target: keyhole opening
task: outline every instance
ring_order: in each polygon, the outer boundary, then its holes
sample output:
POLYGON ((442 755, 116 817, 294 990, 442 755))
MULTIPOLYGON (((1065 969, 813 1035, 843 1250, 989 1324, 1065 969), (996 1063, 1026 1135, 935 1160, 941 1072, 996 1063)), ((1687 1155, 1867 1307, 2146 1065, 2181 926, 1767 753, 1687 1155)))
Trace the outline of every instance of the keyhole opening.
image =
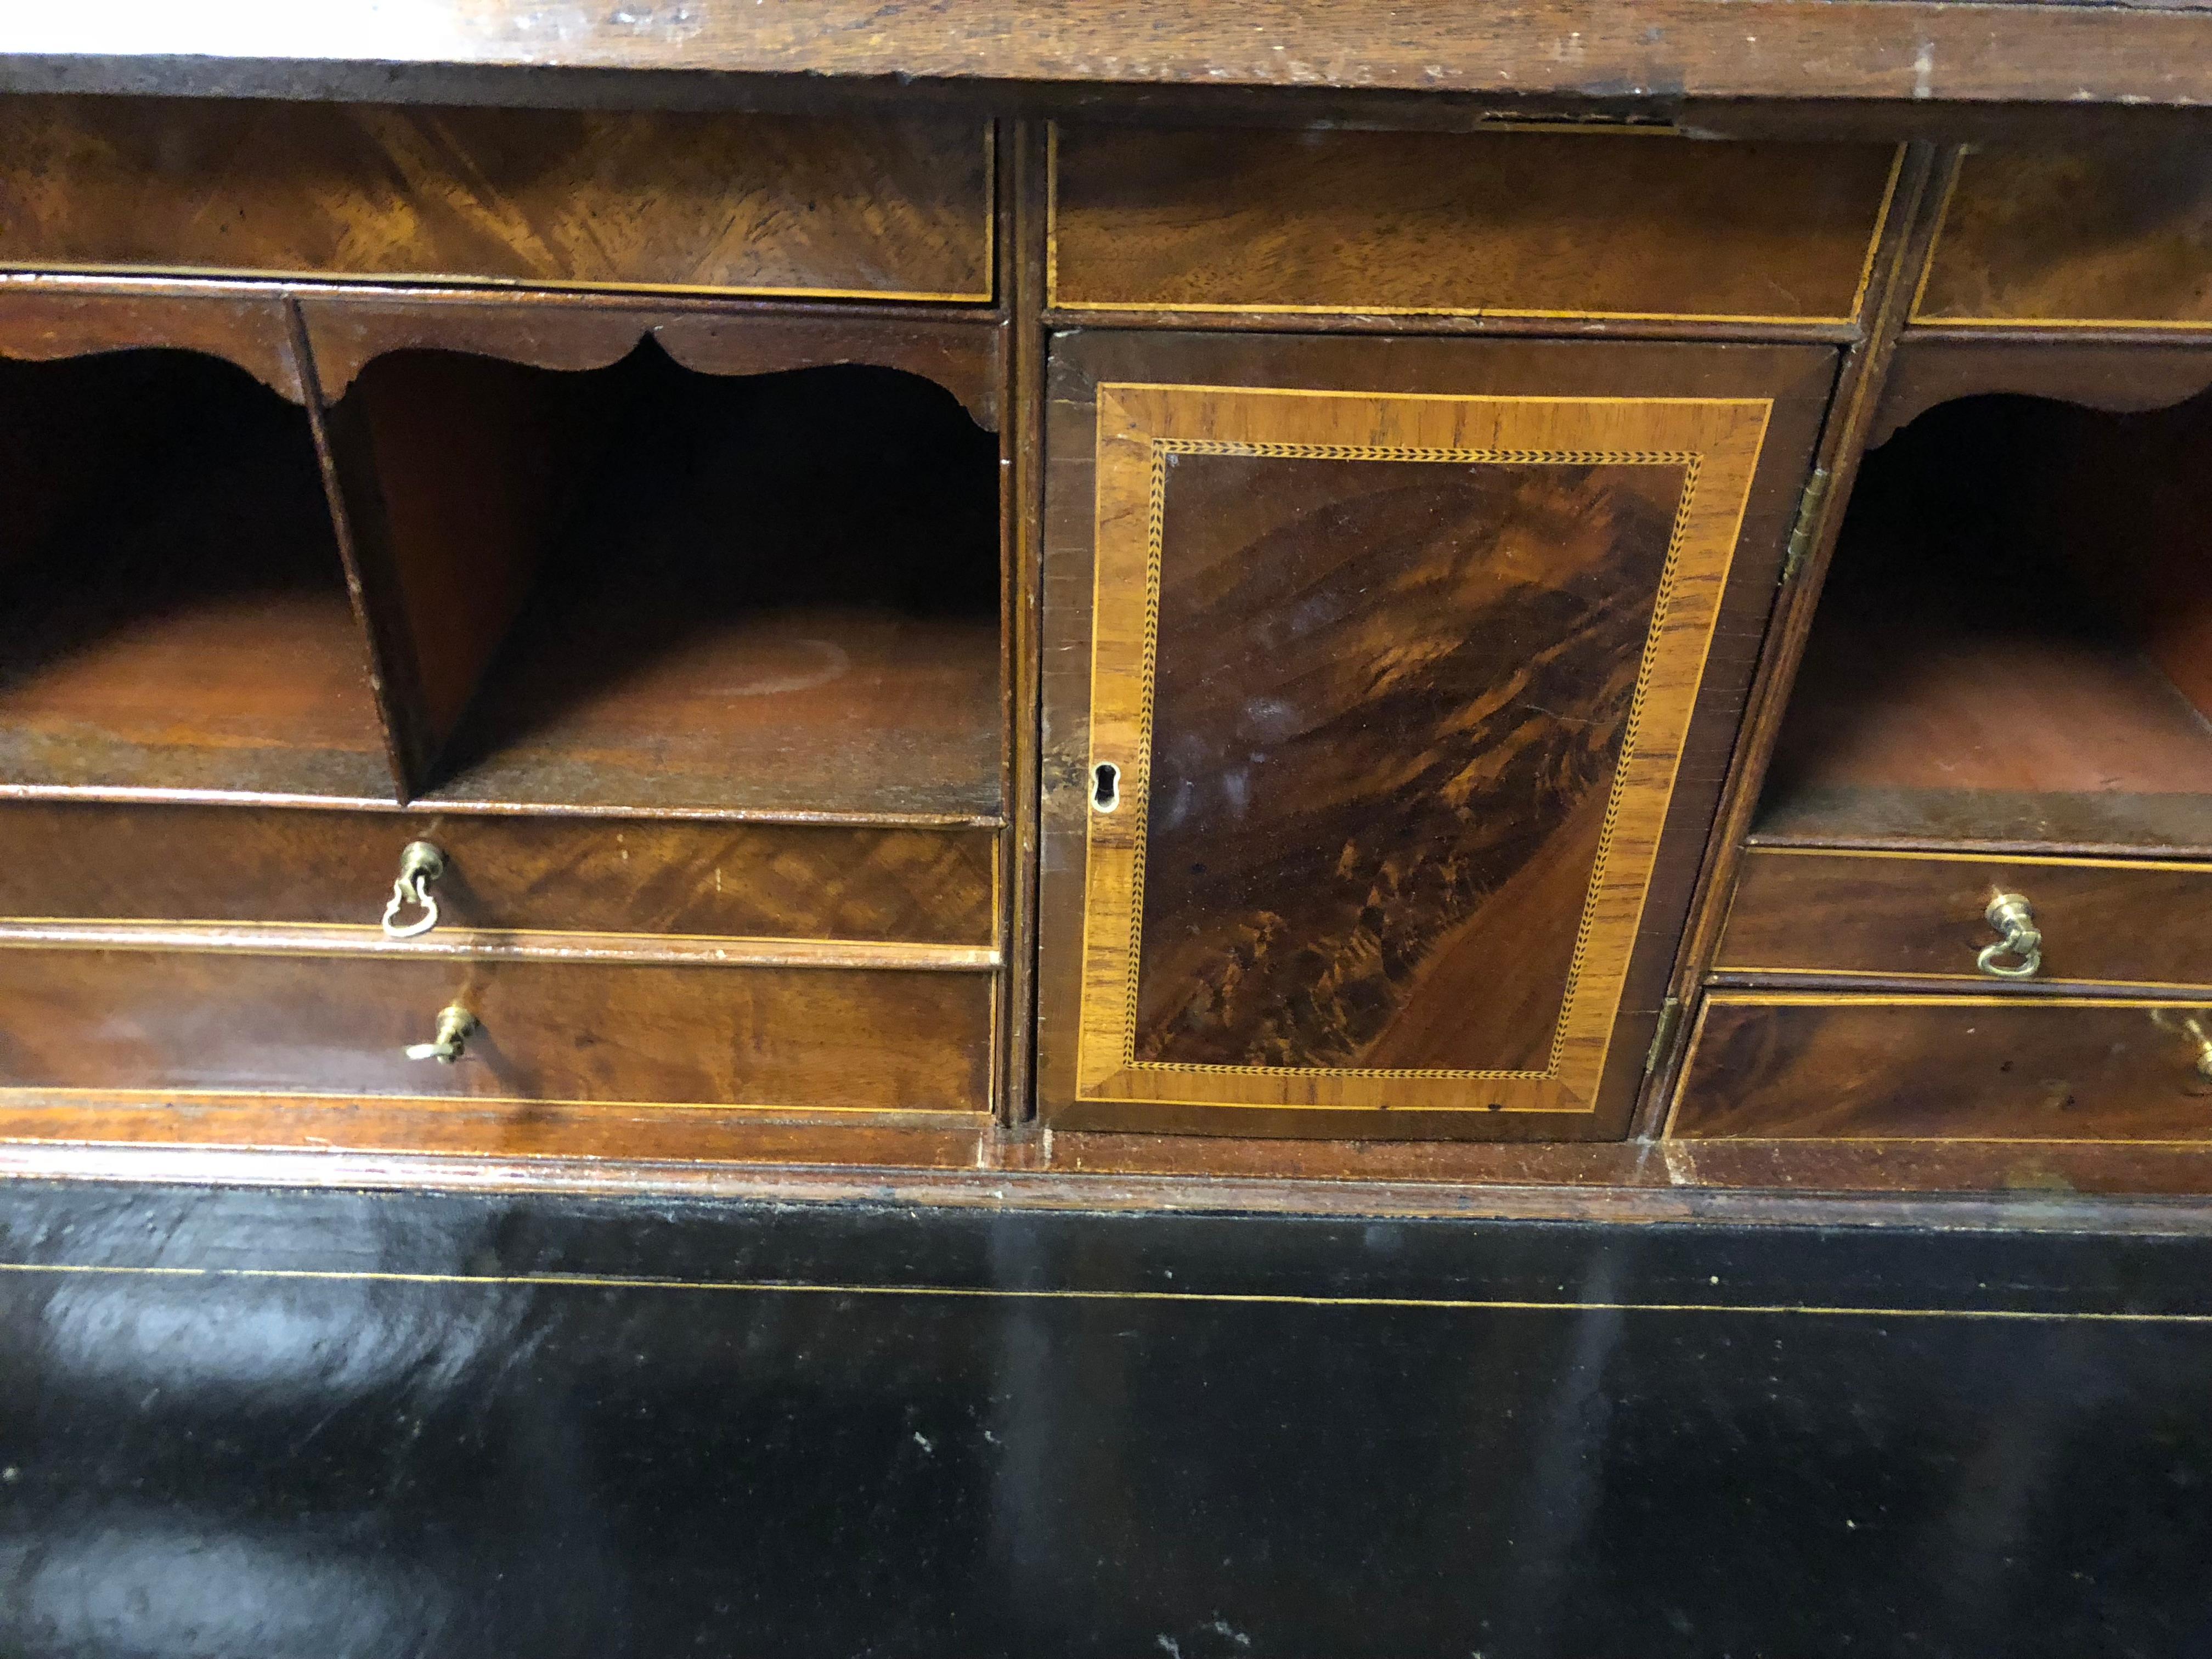
POLYGON ((1113 763, 1106 763, 1097 765, 1094 773, 1093 803, 1096 809, 1102 813, 1112 813, 1120 805, 1119 789, 1119 768, 1113 763))

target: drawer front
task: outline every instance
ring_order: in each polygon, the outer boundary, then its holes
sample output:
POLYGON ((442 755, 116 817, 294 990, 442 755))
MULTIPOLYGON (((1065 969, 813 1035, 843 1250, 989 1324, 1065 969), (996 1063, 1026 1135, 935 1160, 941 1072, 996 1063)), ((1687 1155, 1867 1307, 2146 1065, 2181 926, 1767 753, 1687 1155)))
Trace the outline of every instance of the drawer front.
POLYGON ((994 976, 977 973, 702 967, 520 961, 353 959, 217 951, 113 951, 0 948, 0 1089, 270 1094, 530 1102, 668 1103, 844 1111, 985 1111, 994 976), (459 1003, 482 1022, 458 1064, 407 1059, 404 1049, 434 1038, 441 1010, 459 1003))
POLYGON ((2063 145, 1977 145, 1962 163, 1916 304, 1913 320, 1945 325, 2198 325, 2212 321, 2212 149, 2201 132, 2191 143, 2164 132, 2116 140, 2070 140, 2063 145))
POLYGON ((447 872, 431 887, 441 909, 441 929, 874 940, 987 946, 994 940, 992 832, 714 823, 668 820, 33 802, 0 805, 0 920, 131 920, 377 926, 408 842, 426 838, 447 854, 447 872))
POLYGON ((1879 998, 1717 993, 1706 998, 1680 1088, 1669 1134, 1676 1138, 1856 1139, 2195 1141, 2212 1139, 2212 1006, 2117 999, 1879 998))
POLYGON ((0 264, 33 268, 148 269, 376 279, 409 277, 771 295, 985 301, 992 296, 989 127, 971 118, 450 108, 45 96, 9 99, 0 108, 0 264))
POLYGON ((1062 309, 1557 316, 1840 323, 1856 316, 1899 152, 1881 145, 1692 143, 1661 131, 1464 135, 1065 127, 1054 132, 1050 301, 1062 309))
MULTIPOLYGON (((2186 864, 1759 849, 1747 854, 1714 966, 1723 974, 1832 974, 1948 981, 1984 988, 2047 981, 2156 987, 2212 987, 2212 934, 2201 920, 2212 913, 2212 868, 2186 864), (1993 898, 2007 892, 2026 899, 2041 939, 2039 970, 2031 977, 2010 981, 1981 972, 1976 957, 2000 937, 1985 917, 1993 898)), ((1998 965, 2018 965, 2015 957, 2002 956, 1998 965)))

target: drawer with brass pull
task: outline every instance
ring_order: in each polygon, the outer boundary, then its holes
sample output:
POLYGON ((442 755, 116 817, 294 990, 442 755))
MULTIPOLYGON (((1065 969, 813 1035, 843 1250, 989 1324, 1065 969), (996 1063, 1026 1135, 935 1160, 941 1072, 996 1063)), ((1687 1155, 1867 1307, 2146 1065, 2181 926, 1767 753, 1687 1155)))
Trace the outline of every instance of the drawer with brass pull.
POLYGON ((2212 1006, 2143 998, 1924 996, 1719 991, 1708 995, 1697 1021, 1668 1133, 1680 1139, 2126 1141, 2212 1141, 2212 1006))
POLYGON ((990 947, 993 940, 994 834, 990 831, 344 809, 246 810, 230 806, 44 801, 0 804, 0 926, 32 921, 129 921, 173 925, 300 924, 379 929, 395 939, 447 937, 466 931, 821 939, 990 947))
POLYGON ((46 948, 27 945, 0 949, 0 1094, 246 1095, 750 1107, 832 1112, 985 1112, 994 976, 986 972, 321 955, 308 950, 46 948))
POLYGON ((1954 984, 1960 989, 2045 984, 2103 985, 2147 989, 2212 987, 2212 866, 2177 862, 1820 850, 1766 847, 1748 852, 1717 955, 1714 972, 1729 983, 1817 975, 1954 984))

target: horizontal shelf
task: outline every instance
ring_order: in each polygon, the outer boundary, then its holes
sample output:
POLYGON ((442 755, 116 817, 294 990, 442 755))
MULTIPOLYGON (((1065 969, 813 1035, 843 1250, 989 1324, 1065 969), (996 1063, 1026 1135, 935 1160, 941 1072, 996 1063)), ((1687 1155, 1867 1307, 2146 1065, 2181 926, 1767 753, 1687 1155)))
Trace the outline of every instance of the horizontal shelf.
POLYGON ((2197 497, 2212 404, 2118 417, 2039 399, 1989 396, 1939 406, 1868 457, 1793 690, 1752 839, 1763 844, 2172 856, 2212 854, 2212 724, 2172 677, 2201 691, 2197 635, 2212 614, 2212 591, 2190 559, 2209 505, 2197 497))
POLYGON ((52 364, 0 363, 0 407, 27 427, 3 524, 9 588, 8 627, 0 637, 0 779, 11 787, 326 796, 391 800, 394 793, 362 636, 351 608, 306 414, 228 364, 181 352, 134 352, 52 364))
POLYGON ((859 607, 777 610, 719 617, 687 613, 683 592, 660 589, 632 599, 622 613, 587 615, 592 597, 564 586, 524 626, 449 749, 446 780, 425 794, 424 803, 514 802, 608 811, 672 809, 763 815, 802 807, 811 820, 995 822, 1000 815, 1000 653, 996 618, 917 618, 859 607))

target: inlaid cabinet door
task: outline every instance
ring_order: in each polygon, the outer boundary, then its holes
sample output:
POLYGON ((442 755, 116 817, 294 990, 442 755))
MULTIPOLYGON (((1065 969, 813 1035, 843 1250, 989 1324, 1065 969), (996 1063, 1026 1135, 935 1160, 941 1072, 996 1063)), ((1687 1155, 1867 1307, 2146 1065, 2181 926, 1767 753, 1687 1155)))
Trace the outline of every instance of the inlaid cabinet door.
POLYGON ((1042 1104, 1057 1126, 1379 1137, 1590 1138, 1626 1129, 1834 362, 1817 347, 1084 333, 1055 341, 1046 558, 1046 833, 1041 994, 1042 1104))

